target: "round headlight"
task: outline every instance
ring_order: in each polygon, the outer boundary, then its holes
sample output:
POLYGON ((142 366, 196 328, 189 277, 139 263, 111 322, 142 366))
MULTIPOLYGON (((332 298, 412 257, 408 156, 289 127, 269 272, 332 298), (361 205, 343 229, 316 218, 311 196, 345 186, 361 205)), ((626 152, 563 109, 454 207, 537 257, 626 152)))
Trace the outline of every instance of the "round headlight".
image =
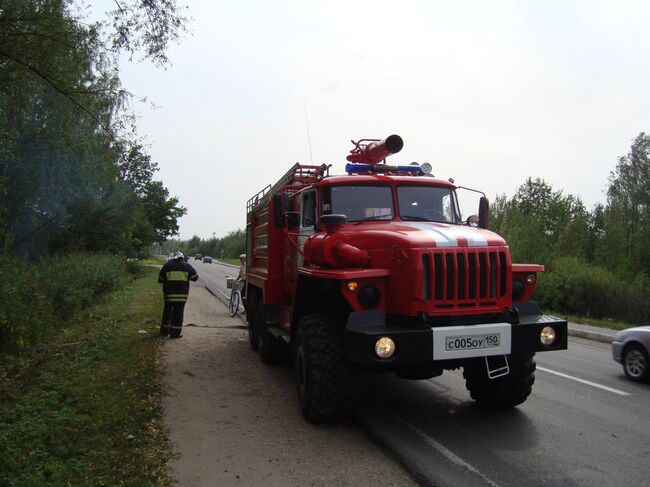
POLYGON ((360 304, 366 308, 372 308, 376 307, 379 303, 381 298, 381 294, 379 289, 375 286, 371 284, 366 284, 361 287, 359 291, 358 298, 360 304))
POLYGON ((389 337, 381 337, 376 341, 375 346, 375 353, 378 357, 383 359, 390 358, 395 352, 396 345, 394 341, 389 337))
POLYGON ((554 343, 556 336, 555 331, 551 326, 547 326, 542 329, 540 336, 540 341, 544 346, 548 346, 554 343))

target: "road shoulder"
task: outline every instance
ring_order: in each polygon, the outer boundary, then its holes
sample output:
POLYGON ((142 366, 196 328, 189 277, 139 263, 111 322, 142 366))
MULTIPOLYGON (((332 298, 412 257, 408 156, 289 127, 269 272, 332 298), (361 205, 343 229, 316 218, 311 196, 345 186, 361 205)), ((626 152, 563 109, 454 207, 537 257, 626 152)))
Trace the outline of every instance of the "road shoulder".
POLYGON ((293 376, 289 367, 269 367, 262 364, 257 355, 250 349, 245 328, 238 318, 229 318, 225 306, 217 300, 201 285, 194 285, 186 308, 184 336, 181 340, 165 340, 163 350, 165 369, 163 384, 167 394, 163 402, 166 423, 176 455, 169 464, 179 485, 186 486, 219 485, 308 485, 312 486, 417 485, 411 476, 369 439, 354 422, 346 422, 332 425, 314 426, 303 419, 297 406, 293 376))

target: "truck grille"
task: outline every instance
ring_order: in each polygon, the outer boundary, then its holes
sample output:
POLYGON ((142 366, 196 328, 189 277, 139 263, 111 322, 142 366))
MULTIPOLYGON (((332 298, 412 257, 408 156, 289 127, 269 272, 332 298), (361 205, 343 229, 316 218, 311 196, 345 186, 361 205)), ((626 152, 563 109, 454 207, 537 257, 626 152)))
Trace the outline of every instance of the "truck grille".
POLYGON ((496 305, 496 301, 500 298, 506 297, 508 293, 508 271, 509 261, 507 251, 495 249, 455 249, 426 252, 422 255, 423 273, 423 294, 425 299, 435 301, 435 308, 459 308, 496 305))

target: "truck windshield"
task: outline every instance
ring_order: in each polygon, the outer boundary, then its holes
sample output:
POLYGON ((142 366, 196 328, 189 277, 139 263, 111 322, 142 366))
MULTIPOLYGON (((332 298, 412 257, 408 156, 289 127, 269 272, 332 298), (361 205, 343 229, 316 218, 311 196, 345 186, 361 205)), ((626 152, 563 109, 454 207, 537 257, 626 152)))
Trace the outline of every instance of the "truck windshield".
POLYGON ((426 186, 397 186, 397 195, 400 218, 404 220, 419 221, 431 221, 447 223, 459 223, 460 221, 456 207, 456 202, 453 191, 449 188, 426 186))
POLYGON ((394 214, 393 204, 391 190, 389 186, 365 186, 336 186, 326 188, 323 194, 322 209, 322 214, 342 214, 346 215, 348 221, 380 220, 389 220, 393 218, 394 214))

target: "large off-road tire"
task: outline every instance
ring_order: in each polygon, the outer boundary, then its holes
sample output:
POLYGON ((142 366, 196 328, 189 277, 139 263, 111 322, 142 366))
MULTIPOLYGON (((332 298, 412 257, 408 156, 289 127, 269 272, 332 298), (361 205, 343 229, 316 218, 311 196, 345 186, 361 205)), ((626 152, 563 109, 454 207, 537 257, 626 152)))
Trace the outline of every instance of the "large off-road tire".
POLYGON ((633 343, 625 347, 622 356, 622 364, 624 372, 629 379, 640 382, 646 382, 650 380, 650 366, 648 354, 642 346, 633 343))
POLYGON ((535 380, 534 373, 536 366, 533 353, 522 355, 513 354, 507 357, 510 373, 506 375, 492 380, 488 377, 484 358, 477 359, 466 365, 463 372, 467 388, 471 396, 479 406, 491 409, 506 409, 514 407, 524 402, 530 394, 535 380))
POLYGON ((249 343, 253 351, 258 351, 258 339, 257 335, 261 320, 261 299, 257 290, 252 287, 249 291, 249 296, 247 302, 246 314, 249 343))
POLYGON ((350 383, 350 368, 345 359, 343 331, 332 316, 323 314, 305 316, 300 322, 295 338, 294 351, 294 363, 299 401, 300 407, 306 419, 312 422, 328 422, 349 417, 352 411, 350 383))
POLYGON ((256 331, 257 345, 258 350, 263 363, 270 365, 274 365, 288 362, 289 355, 287 346, 277 338, 273 336, 266 326, 260 321, 259 327, 256 331))

